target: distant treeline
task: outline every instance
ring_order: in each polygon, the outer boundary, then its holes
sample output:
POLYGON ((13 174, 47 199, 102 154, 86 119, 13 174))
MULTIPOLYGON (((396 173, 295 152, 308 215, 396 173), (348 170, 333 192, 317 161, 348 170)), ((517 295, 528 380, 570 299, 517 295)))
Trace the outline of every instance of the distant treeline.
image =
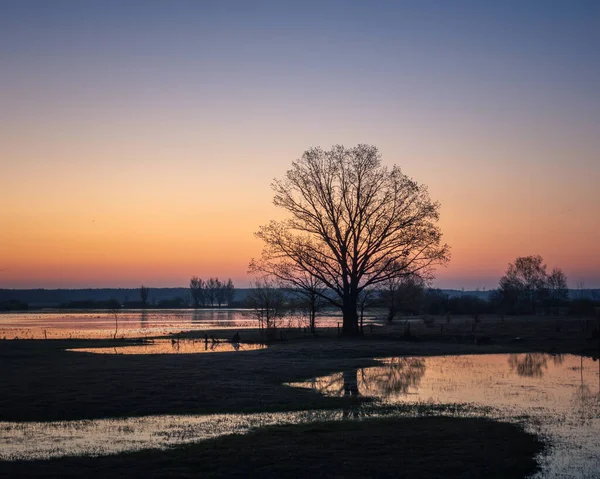
POLYGON ((63 309, 119 309, 123 308, 136 309, 146 308, 151 309, 166 309, 189 308, 190 306, 189 302, 180 297, 160 300, 157 302, 144 304, 142 301, 126 301, 122 302, 116 299, 102 300, 98 301, 90 300, 83 300, 60 303, 57 307, 63 309))
MULTIPOLYGON (((397 311, 402 314, 457 315, 467 315, 475 317, 485 314, 514 315, 528 315, 526 314, 573 316, 596 316, 600 307, 600 293, 595 296, 566 299, 557 302, 550 297, 540 301, 538 309, 534 312, 520 304, 514 305, 508 304, 499 291, 490 291, 487 300, 467 293, 459 296, 452 296, 439 289, 428 289, 401 299, 397 311)), ((382 297, 375 303, 379 306, 383 307, 387 304, 382 297)))
MULTIPOLYGON (((47 290, 43 289, 29 290, 14 290, 0 289, 0 311, 16 311, 46 307, 73 309, 154 308, 172 309, 196 307, 190 288, 148 288, 148 297, 146 305, 141 301, 140 288, 124 288, 112 289, 47 290)), ((518 303, 513 304, 513 310, 500 295, 498 290, 480 291, 469 291, 412 287, 410 290, 401 290, 396 293, 397 313, 405 315, 430 314, 435 315, 453 314, 457 315, 498 314, 529 314, 528 310, 518 303)), ((541 301, 537 314, 592 315, 600 305, 600 289, 569 290, 569 296, 558 304, 549 300, 541 301)), ((249 307, 248 299, 251 289, 234 289, 230 302, 221 299, 221 306, 238 307, 249 307)), ((383 290, 372 295, 368 302, 369 307, 387 308, 389 304, 389 298, 383 290)), ((204 301, 198 299, 198 307, 218 307, 218 299, 215 291, 204 291, 208 296, 204 301), (214 300, 209 299, 214 294, 214 300)), ((288 307, 298 307, 290 298, 288 307)), ((294 296, 287 290, 289 298, 294 296)))
MULTIPOLYGON (((141 307, 142 303, 141 299, 140 288, 101 288, 91 289, 0 289, 0 304, 6 303, 10 301, 28 305, 30 309, 49 307, 65 307, 72 304, 80 304, 90 303, 93 307, 104 308, 103 303, 113 300, 118 301, 121 305, 129 307, 141 307)), ((159 288, 149 287, 148 290, 147 307, 176 307, 175 304, 184 304, 186 308, 194 304, 189 287, 159 288)), ((242 304, 248 293, 248 289, 234 289, 233 304, 242 304)), ((88 306, 69 306, 73 308, 88 306)))
POLYGON ((28 309, 28 303, 19 300, 11 299, 4 301, 0 301, 0 311, 20 311, 28 309))

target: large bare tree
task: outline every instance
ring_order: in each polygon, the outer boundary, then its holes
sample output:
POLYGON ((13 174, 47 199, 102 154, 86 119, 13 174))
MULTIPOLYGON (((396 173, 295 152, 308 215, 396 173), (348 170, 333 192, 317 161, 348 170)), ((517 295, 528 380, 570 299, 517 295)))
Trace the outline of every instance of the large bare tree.
POLYGON ((397 165, 390 169, 382 165, 381 156, 375 146, 359 145, 352 148, 336 146, 329 151, 313 148, 305 152, 302 157, 292 163, 292 167, 282 180, 275 180, 272 186, 275 193, 274 204, 288 212, 290 217, 281 221, 271 221, 255 234, 266 243, 259 263, 261 270, 293 284, 301 274, 307 274, 319 280, 325 286, 320 294, 331 303, 341 309, 343 314, 343 333, 349 335, 358 334, 357 305, 361 291, 398 277, 415 274, 431 274, 432 266, 449 261, 449 247, 441 242, 442 234, 436 223, 439 218, 439 204, 430 200, 427 189, 402 173, 397 165))

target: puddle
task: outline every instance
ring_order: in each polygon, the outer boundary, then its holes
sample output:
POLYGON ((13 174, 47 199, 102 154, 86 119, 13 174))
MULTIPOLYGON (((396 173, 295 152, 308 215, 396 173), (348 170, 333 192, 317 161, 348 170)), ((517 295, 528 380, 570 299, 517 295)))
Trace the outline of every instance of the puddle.
POLYGON ((288 385, 312 389, 327 396, 357 395, 380 398, 384 404, 426 403, 430 404, 471 403, 492 408, 490 416, 497 419, 521 423, 528 430, 549 439, 551 447, 544 456, 539 458, 543 471, 536 477, 553 478, 597 478, 600 470, 600 362, 573 355, 556 356, 538 353, 527 354, 389 358, 381 361, 383 365, 341 372, 288 385))
POLYGON ((138 344, 113 347, 85 348, 80 348, 68 349, 65 351, 76 352, 81 352, 99 354, 122 354, 137 355, 160 354, 188 354, 227 352, 246 351, 264 349, 268 346, 261 344, 219 342, 195 340, 157 339, 138 344))

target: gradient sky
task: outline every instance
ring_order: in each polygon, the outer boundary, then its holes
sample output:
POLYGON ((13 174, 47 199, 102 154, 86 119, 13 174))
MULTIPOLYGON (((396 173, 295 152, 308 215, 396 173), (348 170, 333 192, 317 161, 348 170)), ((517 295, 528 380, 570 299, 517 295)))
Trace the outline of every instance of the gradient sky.
POLYGON ((405 173, 428 186, 431 196, 442 203, 441 226, 452 249, 452 262, 438 272, 436 287, 494 288, 508 264, 520 255, 541 254, 550 268, 559 266, 567 273, 570 286, 600 287, 600 3, 596 1, 338 1, 214 1, 109 1, 1 1, 0 7, 0 287, 174 286, 187 284, 191 275, 231 277, 240 287, 248 283, 247 261, 260 253, 261 243, 252 236, 258 226, 277 216, 270 187, 308 147, 368 143, 378 146, 386 164, 399 164, 405 173))

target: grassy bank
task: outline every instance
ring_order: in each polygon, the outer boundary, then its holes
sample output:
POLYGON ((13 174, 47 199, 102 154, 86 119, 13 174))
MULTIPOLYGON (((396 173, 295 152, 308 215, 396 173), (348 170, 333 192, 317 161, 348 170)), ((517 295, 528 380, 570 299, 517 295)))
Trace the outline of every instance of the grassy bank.
POLYGON ((536 471, 535 455, 543 447, 535 436, 524 432, 518 426, 481 419, 464 419, 441 417, 426 418, 403 418, 323 423, 295 426, 280 426, 259 429, 246 435, 225 436, 214 440, 159 451, 146 451, 94 458, 72 457, 44 461, 0 463, 0 476, 9 477, 201 477, 205 478, 228 477, 254 477, 269 478, 292 477, 328 477, 351 478, 382 477, 429 478, 463 477, 509 478, 522 478, 536 471))

